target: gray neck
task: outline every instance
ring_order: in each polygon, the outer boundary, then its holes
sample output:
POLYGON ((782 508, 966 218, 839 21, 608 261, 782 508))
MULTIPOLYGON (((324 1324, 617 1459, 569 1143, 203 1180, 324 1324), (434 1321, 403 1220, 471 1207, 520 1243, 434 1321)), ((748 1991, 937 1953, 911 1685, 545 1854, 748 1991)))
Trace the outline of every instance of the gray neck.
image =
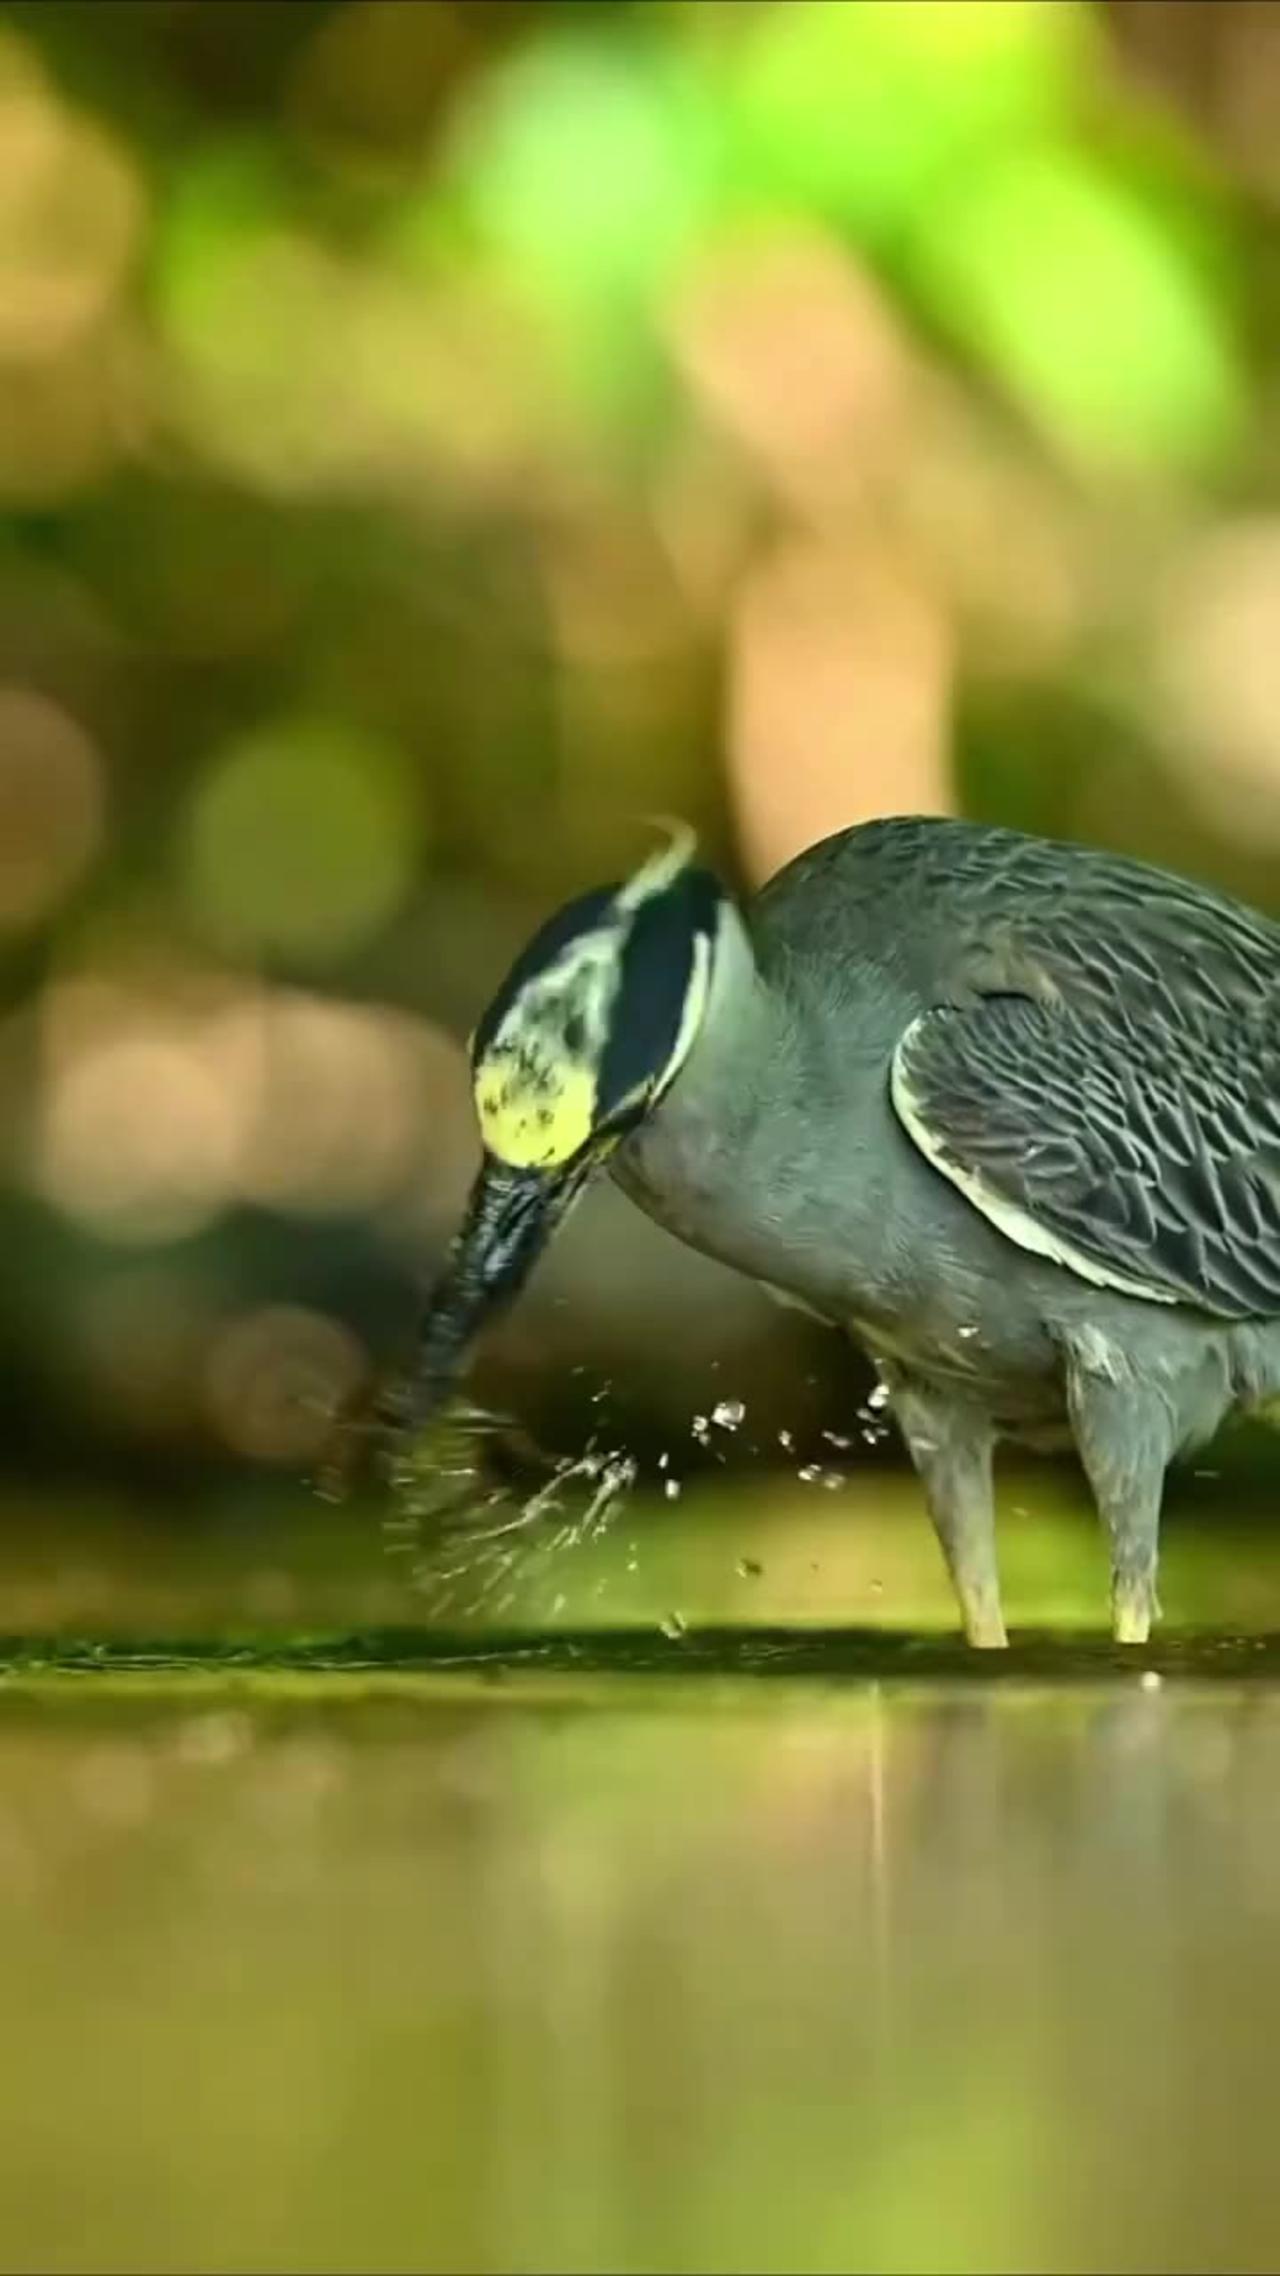
POLYGON ((760 1088, 751 1078, 753 1070, 774 1069, 777 1083, 799 1052, 799 1035, 785 998, 764 978, 740 911, 727 897, 721 904, 707 1006, 683 1066, 649 1118, 645 1128, 654 1135, 696 1128, 701 1137, 710 1125, 723 1133, 725 1142, 742 1137, 759 1112, 760 1088))
POLYGON ((901 1280, 900 1255, 920 1199, 915 1185, 902 1183, 901 1157, 910 1153, 895 1124, 887 1092, 891 1047, 910 1013, 888 999, 877 967, 862 967, 856 1008, 810 959, 792 992, 773 964, 761 971, 740 914, 725 904, 708 1008, 687 1061, 662 1101, 615 1157, 614 1173, 623 1188, 651 1216, 688 1243, 836 1320, 851 1314, 850 1258, 858 1258, 860 1291, 872 1301, 901 1280))
POLYGON ((762 1158, 777 1148, 778 1101, 805 1097, 803 1036, 785 996, 761 974, 741 914, 726 900, 722 907, 708 1003, 688 1056, 667 1092, 614 1158, 614 1174, 622 1188, 649 1214, 686 1241, 747 1270, 757 1269, 756 1242, 745 1229, 758 1222, 765 1195, 754 1193, 758 1181, 774 1182, 777 1163, 762 1158))
POLYGON ((840 957, 820 937, 807 950, 774 933, 762 968, 740 914, 725 904, 707 1009, 685 1064, 662 1100, 614 1158, 616 1180, 649 1215, 691 1245, 837 1322, 859 1321, 869 1334, 927 1306, 936 1292, 939 1255, 947 1254, 962 1318, 973 1317, 965 1264, 975 1240, 970 1207, 922 1160, 899 1127, 889 1096, 894 1045, 923 1001, 890 962, 872 956, 840 957))

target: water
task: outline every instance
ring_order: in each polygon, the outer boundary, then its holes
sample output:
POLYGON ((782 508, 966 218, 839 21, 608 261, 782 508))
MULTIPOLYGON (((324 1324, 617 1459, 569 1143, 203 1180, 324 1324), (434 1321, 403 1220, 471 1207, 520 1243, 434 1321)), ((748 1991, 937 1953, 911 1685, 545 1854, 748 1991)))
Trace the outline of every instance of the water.
POLYGON ((905 1480, 632 1499, 622 1521, 566 1559, 557 1624, 539 1624, 546 1571, 505 1612, 434 1624, 369 1508, 316 1516, 305 1501, 184 1513, 184 1528, 148 1528, 135 1511, 12 1512, 0 1536, 0 1972, 0 2270, 807 2271, 1271 2269, 1280 2255, 1271 2086, 1280 2014, 1280 1540, 1196 1487, 1169 1529, 1167 1633, 1136 1659, 1099 1636, 1103 1554, 1070 1483, 1036 1473, 1009 1488, 1004 1561, 1020 1645, 998 1663, 957 1649, 929 1534, 905 1480))
POLYGON ((8 2269, 667 2270, 1269 2269, 1278 2243, 1271 2085, 1280 1996, 1274 1923, 1280 1900, 1280 1701, 1268 1685, 1104 1675, 1065 1687, 1048 1680, 717 1677, 673 1688, 660 1676, 571 1672, 481 1684, 463 1676, 249 1681, 212 1688, 57 1679, 0 1697, 0 1992, 7 2032, 0 2086, 0 2264, 8 2269))

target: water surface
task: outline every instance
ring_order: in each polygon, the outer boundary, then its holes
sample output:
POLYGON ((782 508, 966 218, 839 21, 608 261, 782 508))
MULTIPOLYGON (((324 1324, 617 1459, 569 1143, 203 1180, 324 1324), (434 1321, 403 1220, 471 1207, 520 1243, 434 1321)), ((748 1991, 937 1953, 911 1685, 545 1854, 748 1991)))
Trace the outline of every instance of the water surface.
POLYGON ((838 1495, 707 1508, 616 1562, 610 1587, 588 1557, 553 1621, 539 1625, 545 1573, 505 1618, 433 1624, 359 1512, 327 1531, 288 1511, 231 1517, 186 1541, 99 1513, 7 1533, 9 1634, 0 1671, 0 2267, 15 2270, 656 2271, 1271 2270, 1280 2260, 1274 2076, 1280 2033, 1280 1574, 1267 1527, 1195 1514, 1171 1545, 1171 1629, 1148 1654, 1120 1656, 1097 1633, 1101 1552, 1069 1497, 1014 1522, 1013 1605, 1035 1633, 998 1664, 958 1652, 915 1506, 832 1510, 838 1495))
POLYGON ((8 2056, 0 2074, 0 2259, 16 2269, 1272 2269, 1280 2237, 1272 2081, 1280 2013, 1280 1701, 1268 1685, 1100 1675, 1088 1682, 715 1677, 694 1682, 560 1670, 551 1675, 350 1677, 330 1695, 322 1679, 225 1678, 202 1692, 67 1677, 11 1687, 0 1701, 0 1986, 8 2056))

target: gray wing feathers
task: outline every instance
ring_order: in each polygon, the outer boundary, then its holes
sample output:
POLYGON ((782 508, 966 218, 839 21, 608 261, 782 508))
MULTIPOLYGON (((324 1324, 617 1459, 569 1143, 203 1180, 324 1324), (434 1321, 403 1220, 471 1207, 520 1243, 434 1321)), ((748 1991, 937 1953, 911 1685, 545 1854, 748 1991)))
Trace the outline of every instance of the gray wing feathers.
POLYGON ((1280 1316, 1280 929, 1263 915, 1191 881, 1123 858, 961 821, 897 817, 841 833, 797 858, 759 897, 756 935, 763 968, 777 983, 828 1001, 839 974, 838 1016, 866 1039, 884 1019, 898 1113, 918 1148, 1015 1242, 1059 1260, 1085 1279, 1230 1318, 1280 1316))
POLYGON ((920 1150, 1013 1240, 1061 1261, 1083 1277, 1159 1301, 1186 1303, 1227 1319, 1280 1315, 1280 1016, 1268 1006, 1225 1021, 1126 1018, 1111 1003, 1108 1015, 1009 996, 927 1012, 910 1025, 894 1057, 893 1096, 901 1120, 920 1150))

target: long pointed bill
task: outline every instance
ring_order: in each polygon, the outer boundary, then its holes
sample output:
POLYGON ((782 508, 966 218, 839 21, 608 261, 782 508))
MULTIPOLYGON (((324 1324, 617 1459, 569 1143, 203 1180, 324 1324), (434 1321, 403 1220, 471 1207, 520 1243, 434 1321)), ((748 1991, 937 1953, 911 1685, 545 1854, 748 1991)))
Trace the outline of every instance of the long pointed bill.
POLYGON ((589 1157, 552 1170, 512 1168, 488 1156, 474 1184, 462 1224, 454 1240, 426 1311, 412 1363, 381 1404, 378 1418, 384 1435, 383 1452, 391 1458, 427 1424, 450 1395, 480 1334, 513 1302, 594 1167, 589 1157))

